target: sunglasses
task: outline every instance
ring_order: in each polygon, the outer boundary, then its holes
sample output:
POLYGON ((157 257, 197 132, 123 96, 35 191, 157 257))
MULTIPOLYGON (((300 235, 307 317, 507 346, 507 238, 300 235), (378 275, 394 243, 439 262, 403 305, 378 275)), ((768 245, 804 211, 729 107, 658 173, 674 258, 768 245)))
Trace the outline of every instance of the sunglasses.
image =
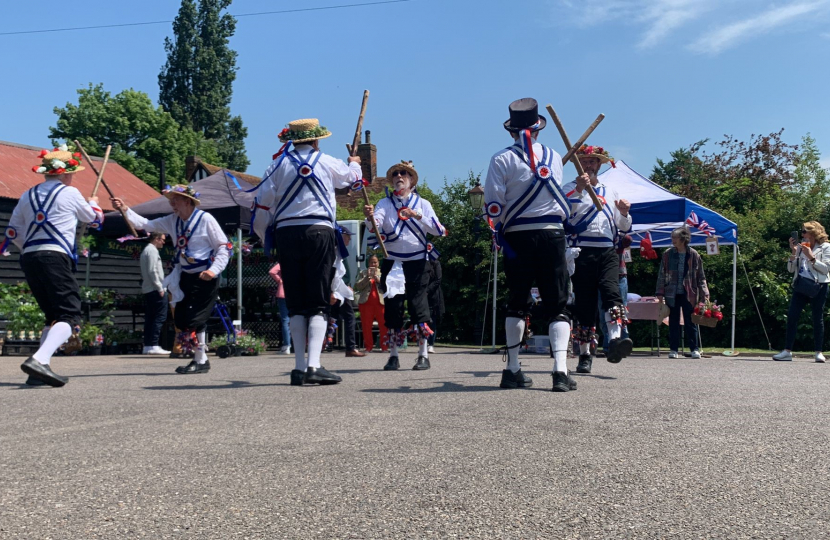
POLYGON ((809 232, 805 229, 802 229, 800 232, 802 235, 807 233, 809 232))
POLYGON ((405 177, 409 175, 408 171, 402 170, 397 170, 392 173, 391 177, 393 178, 397 176, 405 177))

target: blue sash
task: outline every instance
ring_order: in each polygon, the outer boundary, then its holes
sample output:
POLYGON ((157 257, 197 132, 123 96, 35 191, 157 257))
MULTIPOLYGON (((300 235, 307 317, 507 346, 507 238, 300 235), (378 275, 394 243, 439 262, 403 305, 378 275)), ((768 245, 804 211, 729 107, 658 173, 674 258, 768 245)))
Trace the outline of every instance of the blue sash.
MULTIPOLYGON (((398 213, 404 207, 409 208, 414 210, 419 208, 421 199, 417 192, 413 191, 406 201, 401 201, 399 205, 394 197, 390 194, 387 186, 386 191, 387 197, 391 202, 396 214, 391 231, 387 231, 380 227, 380 233, 383 237, 384 243, 389 244, 394 248, 394 242, 398 240, 406 229, 413 234, 418 242, 422 244, 424 257, 430 260, 436 260, 440 254, 427 239, 426 233, 422 228, 418 220, 401 220, 398 213)), ((408 257, 412 255, 391 251, 387 245, 387 253, 392 256, 397 257, 408 257)), ((367 243, 373 248, 379 245, 376 238, 370 238, 367 243)))
POLYGON ((77 266, 77 256, 74 235, 71 245, 48 219, 48 214, 60 193, 67 187, 58 181, 47 193, 42 201, 35 186, 28 191, 29 201, 36 219, 30 225, 26 234, 24 248, 39 245, 56 245, 69 255, 73 262, 73 269, 77 266), (35 233, 42 230, 46 233, 47 238, 36 239, 32 238, 35 233))
POLYGON ((193 233, 200 223, 205 213, 198 209, 194 209, 194 211, 186 223, 180 218, 177 218, 176 225, 177 238, 176 243, 177 250, 174 256, 173 264, 181 264, 182 270, 193 270, 202 267, 209 268, 213 261, 215 251, 211 250, 209 257, 204 259, 197 259, 192 256, 188 248, 188 245, 193 233))

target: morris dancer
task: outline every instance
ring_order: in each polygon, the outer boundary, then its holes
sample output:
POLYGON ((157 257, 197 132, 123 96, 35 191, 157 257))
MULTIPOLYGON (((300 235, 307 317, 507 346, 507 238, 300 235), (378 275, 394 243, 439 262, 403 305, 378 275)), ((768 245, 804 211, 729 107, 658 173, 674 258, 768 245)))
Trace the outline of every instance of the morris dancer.
POLYGON ((384 370, 399 370, 398 347, 402 345, 405 335, 403 331, 404 300, 407 301, 411 326, 407 333, 418 342, 418 358, 412 370, 426 370, 430 368, 428 356, 428 339, 432 332, 428 324, 431 320, 427 292, 429 280, 428 261, 437 259, 438 253, 427 239, 427 234, 435 236, 446 236, 447 232, 441 224, 430 203, 419 196, 415 190, 418 182, 418 175, 411 161, 402 161, 387 170, 386 178, 396 189, 390 194, 387 187, 387 197, 379 201, 376 208, 371 205, 364 206, 364 214, 369 222, 370 230, 379 229, 387 248, 389 257, 383 261, 381 268, 381 289, 384 293, 385 303, 384 316, 388 334, 386 340, 390 354, 384 370))
POLYGON ((582 250, 576 261, 576 269, 572 279, 574 287, 575 298, 574 313, 577 323, 574 334, 580 345, 580 352, 577 373, 590 373, 593 359, 591 345, 595 338, 596 308, 599 296, 607 325, 609 342, 605 358, 612 363, 618 363, 630 354, 633 346, 631 339, 621 337, 622 328, 627 324, 627 316, 619 286, 620 260, 616 249, 619 242, 631 229, 630 202, 619 197, 615 189, 599 182, 597 176, 602 164, 610 162, 613 167, 615 162, 602 147, 582 146, 577 153, 585 174, 563 188, 575 209, 583 209, 590 201, 586 186, 590 182, 603 204, 602 213, 592 207, 587 211, 572 214, 572 230, 575 234, 574 245, 582 250))
POLYGON ((263 176, 254 204, 253 229, 267 246, 273 230, 284 282, 286 302, 290 317, 290 329, 295 352, 295 367, 290 376, 290 385, 339 383, 342 379, 320 365, 320 355, 326 336, 337 245, 334 231, 336 207, 334 188, 362 186, 362 174, 359 157, 348 157, 348 164, 319 151, 319 140, 332 135, 316 118, 291 121, 278 137, 284 144, 263 176), (306 341, 309 355, 306 359, 306 341))
POLYGON ((560 186, 562 182, 562 164, 560 154, 536 141, 538 134, 546 126, 546 119, 538 113, 538 105, 535 99, 525 98, 512 102, 509 107, 510 118, 503 125, 513 138, 516 144, 497 153, 491 158, 485 185, 486 212, 494 222, 498 242, 504 248, 508 295, 508 308, 506 322, 507 354, 507 369, 503 369, 500 387, 509 389, 532 386, 532 380, 523 373, 518 358, 518 349, 524 338, 529 307, 530 290, 535 281, 542 299, 541 313, 548 324, 548 333, 554 358, 552 391, 557 392, 576 390, 576 384, 569 375, 566 361, 571 322, 567 313, 568 287, 565 228, 569 222, 571 207, 560 186))
POLYGON ((120 198, 111 198, 114 209, 125 208, 126 217, 135 228, 151 232, 162 232, 175 239, 176 252, 173 259, 174 271, 164 280, 164 284, 172 295, 171 305, 175 305, 174 314, 175 326, 182 331, 179 336, 183 355, 194 352, 194 358, 188 365, 177 367, 176 372, 182 374, 207 373, 211 368, 206 352, 206 326, 215 304, 220 283, 219 276, 228 263, 233 247, 219 224, 213 216, 197 208, 200 204, 199 193, 195 192, 192 185, 175 185, 164 190, 163 194, 168 200, 174 214, 149 221, 128 208, 120 198))
POLYGON ((64 145, 51 152, 41 151, 42 163, 31 168, 34 172, 45 175, 45 181, 24 192, 14 210, 5 233, 6 239, 0 249, 0 253, 4 252, 11 241, 23 252, 19 263, 40 309, 44 312, 47 324, 43 329, 40 348, 20 366, 29 376, 26 384, 34 386, 46 384, 55 387, 64 386, 69 379, 53 372, 50 367, 51 356, 73 335, 73 328, 79 325, 82 316, 79 286, 74 276, 77 260, 75 241, 78 220, 90 224, 95 229, 103 223, 103 214, 95 196, 86 201, 76 187, 71 186, 74 174, 83 170, 80 153, 71 154, 64 145))

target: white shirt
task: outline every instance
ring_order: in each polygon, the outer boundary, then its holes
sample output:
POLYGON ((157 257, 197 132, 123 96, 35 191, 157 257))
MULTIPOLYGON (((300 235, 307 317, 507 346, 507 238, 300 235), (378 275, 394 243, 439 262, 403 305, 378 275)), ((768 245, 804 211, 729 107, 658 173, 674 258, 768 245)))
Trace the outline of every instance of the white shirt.
POLYGON ((431 244, 427 239, 427 234, 434 236, 446 236, 446 231, 439 221, 430 203, 413 192, 405 200, 393 194, 379 201, 374 210, 375 221, 381 231, 386 237, 385 244, 390 260, 408 261, 426 258, 432 250, 431 244), (423 215, 420 220, 414 217, 404 220, 399 219, 398 212, 403 206, 419 212, 423 215))
POLYGON ((604 202, 602 212, 596 213, 587 188, 580 192, 576 191, 576 182, 572 181, 566 185, 564 189, 574 209, 571 216, 571 225, 578 228, 586 222, 590 221, 586 229, 577 233, 575 243, 576 247, 614 247, 619 235, 630 232, 632 225, 632 218, 630 213, 623 217, 615 205, 619 198, 616 190, 599 182, 594 188, 599 199, 604 202), (592 214, 596 216, 590 222, 592 214))
POLYGON ((334 189, 348 187, 362 178, 362 170, 359 164, 355 162, 348 164, 338 159, 314 150, 311 145, 302 144, 290 150, 290 155, 281 156, 274 160, 265 172, 255 201, 256 211, 254 222, 254 229, 258 236, 263 239, 268 228, 275 222, 277 227, 307 225, 324 225, 333 228, 332 222, 336 216, 336 203, 334 189), (298 165, 294 160, 304 164, 312 161, 314 177, 298 180, 298 165), (319 161, 313 163, 319 153, 319 161))
MULTIPOLYGON (((495 225, 503 223, 510 210, 526 193, 535 177, 529 165, 511 149, 507 148, 498 152, 491 158, 484 187, 485 209, 489 209, 494 202, 501 207, 500 215, 488 212, 495 225)), ((510 231, 553 228, 563 229, 562 223, 569 217, 570 209, 562 207, 554 198, 548 189, 542 189, 528 207, 517 216, 523 218, 543 218, 556 216, 561 223, 544 222, 511 226, 505 229, 510 231)), ((562 186, 563 174, 561 155, 537 142, 532 144, 537 168, 547 150, 549 154, 550 167, 553 180, 558 186, 562 186)))
MULTIPOLYGON (((90 223, 98 219, 103 222, 103 213, 97 204, 86 201, 77 188, 70 186, 64 186, 56 196, 47 213, 47 222, 56 229, 57 233, 70 249, 75 245, 75 238, 78 221, 90 223)), ((15 231, 16 235, 13 241, 24 253, 39 251, 56 251, 66 253, 66 249, 57 243, 51 243, 32 245, 24 248, 27 238, 27 234, 31 226, 35 221, 35 211, 30 202, 30 190, 36 190, 42 204, 46 203, 47 193, 56 186, 63 185, 59 180, 47 178, 44 182, 35 186, 23 194, 16 205, 9 222, 9 227, 15 231)), ((51 238, 44 227, 40 227, 31 235, 30 240, 43 240, 51 238)))
MULTIPOLYGON (((182 271, 189 273, 199 273, 204 270, 208 270, 218 277, 225 268, 229 260, 232 249, 227 237, 213 216, 196 208, 187 223, 181 222, 186 234, 190 234, 187 246, 187 251, 190 257, 197 260, 209 259, 212 255, 214 259, 208 268, 206 264, 197 268, 185 269, 190 264, 182 252, 177 264, 182 265, 182 271)), ((137 229, 141 229, 147 232, 162 232, 169 236, 177 247, 179 232, 177 228, 180 218, 174 214, 153 220, 149 220, 128 209, 126 217, 137 229)))

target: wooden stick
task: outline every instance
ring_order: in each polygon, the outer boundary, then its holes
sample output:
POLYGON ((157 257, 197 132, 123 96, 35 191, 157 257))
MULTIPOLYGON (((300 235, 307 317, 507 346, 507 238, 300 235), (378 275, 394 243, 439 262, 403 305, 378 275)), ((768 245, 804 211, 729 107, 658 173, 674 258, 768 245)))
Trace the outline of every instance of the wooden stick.
MULTIPOLYGON (((74 142, 76 146, 81 152, 92 170, 99 176, 102 184, 113 199, 115 196, 104 180, 103 177, 103 171, 100 173, 79 141, 75 140, 74 142)), ((139 235, 126 215, 126 211, 121 207, 119 210, 132 235, 137 237, 139 235)))
MULTIPOLYGON (((353 142, 350 146, 347 142, 346 146, 350 156, 355 156, 362 136, 362 126, 364 119, 369 94, 369 90, 364 90, 363 98, 359 117, 353 142)), ((383 253, 384 258, 388 258, 388 253, 380 233, 377 229, 376 224, 372 223, 373 228, 380 248, 383 253)), ((365 205, 369 206, 371 205, 365 184, 361 189, 364 199, 365 205)))
MULTIPOLYGON (((601 114, 583 136, 582 142, 577 143, 579 146, 570 145, 570 141, 558 116, 549 103, 546 108, 558 130, 568 151, 566 155, 573 163, 576 168, 578 175, 583 175, 584 171, 578 158, 576 157, 574 148, 578 149, 584 141, 602 120, 605 116, 601 114)), ((602 203, 598 198, 590 182, 587 186, 587 190, 597 210, 602 211, 602 203)), ((563 166, 567 161, 563 160, 563 166)))
POLYGON ((106 166, 108 162, 111 150, 111 145, 108 145, 106 148, 101 169, 98 174, 97 179, 92 192, 92 197, 96 196, 100 185, 103 179, 103 174, 105 170, 106 166))
POLYGON ((591 125, 573 146, 569 150, 562 160, 562 165, 566 164, 581 147, 596 128, 604 119, 605 115, 601 113, 591 125))

